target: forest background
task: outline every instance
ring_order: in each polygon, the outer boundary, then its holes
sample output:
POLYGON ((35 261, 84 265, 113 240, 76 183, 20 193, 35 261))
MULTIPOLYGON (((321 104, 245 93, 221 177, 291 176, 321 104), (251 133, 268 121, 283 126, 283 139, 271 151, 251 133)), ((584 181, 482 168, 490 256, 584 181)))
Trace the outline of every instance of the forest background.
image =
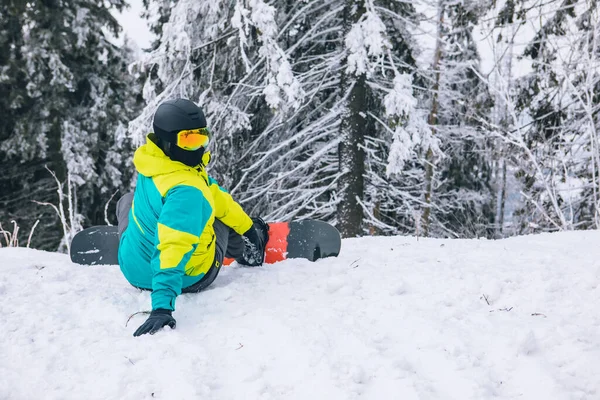
POLYGON ((414 234, 422 236, 461 238, 498 238, 535 232, 598 228, 600 197, 599 101, 600 97, 600 14, 596 0, 412 0, 143 0, 143 17, 152 32, 151 45, 143 50, 125 36, 115 16, 128 5, 125 0, 4 0, 0 7, 0 221, 7 235, 41 249, 64 249, 75 231, 94 224, 115 223, 114 208, 117 198, 135 185, 132 153, 150 131, 152 114, 160 102, 173 97, 188 97, 203 107, 214 135, 210 173, 251 213, 272 221, 314 217, 334 223, 344 236, 414 234))

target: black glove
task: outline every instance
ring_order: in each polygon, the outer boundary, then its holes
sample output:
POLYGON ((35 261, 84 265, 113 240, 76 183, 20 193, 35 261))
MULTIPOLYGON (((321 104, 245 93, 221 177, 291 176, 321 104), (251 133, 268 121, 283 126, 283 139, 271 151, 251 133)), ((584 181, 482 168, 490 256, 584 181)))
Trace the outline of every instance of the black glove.
POLYGON ((243 234, 243 238, 245 243, 245 247, 242 259, 242 264, 249 266, 258 266, 262 265, 264 257, 264 253, 265 243, 263 239, 259 234, 253 225, 247 232, 243 234))
POLYGON ((162 328, 167 325, 173 329, 176 327, 176 320, 172 316, 172 311, 165 309, 157 309, 152 311, 149 317, 144 324, 141 325, 135 332, 132 336, 137 337, 149 333, 152 335, 158 331, 162 328))

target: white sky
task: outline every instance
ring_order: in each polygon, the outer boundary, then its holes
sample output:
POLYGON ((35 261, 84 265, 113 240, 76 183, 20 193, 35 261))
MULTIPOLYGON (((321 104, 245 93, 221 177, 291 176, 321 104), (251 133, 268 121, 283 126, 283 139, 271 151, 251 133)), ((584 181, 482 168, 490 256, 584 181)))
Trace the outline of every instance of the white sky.
MULTIPOLYGON (((130 7, 122 13, 115 13, 115 16, 123 28, 123 33, 133 40, 141 49, 148 48, 152 40, 152 35, 149 29, 148 22, 140 17, 143 10, 142 0, 129 0, 130 7)), ((118 42, 122 43, 122 36, 118 42)))

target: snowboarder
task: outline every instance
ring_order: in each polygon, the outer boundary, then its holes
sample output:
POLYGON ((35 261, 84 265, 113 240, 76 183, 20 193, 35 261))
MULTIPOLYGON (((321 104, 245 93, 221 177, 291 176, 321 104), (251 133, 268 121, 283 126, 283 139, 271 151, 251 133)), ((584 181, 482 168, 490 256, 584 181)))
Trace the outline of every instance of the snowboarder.
POLYGON ((172 315, 176 298, 181 293, 199 292, 211 284, 218 275, 224 257, 234 258, 243 265, 257 266, 263 263, 265 245, 268 239, 268 226, 262 219, 249 217, 238 203, 206 173, 206 167, 210 160, 210 154, 206 149, 212 137, 203 112, 195 103, 185 99, 163 101, 156 110, 153 121, 154 132, 148 135, 146 143, 136 150, 133 161, 138 174, 135 191, 122 197, 117 204, 118 227, 120 238, 118 257, 121 270, 127 280, 137 288, 151 290, 152 311, 147 321, 135 331, 134 336, 153 334, 165 326, 175 327, 176 322, 172 315))

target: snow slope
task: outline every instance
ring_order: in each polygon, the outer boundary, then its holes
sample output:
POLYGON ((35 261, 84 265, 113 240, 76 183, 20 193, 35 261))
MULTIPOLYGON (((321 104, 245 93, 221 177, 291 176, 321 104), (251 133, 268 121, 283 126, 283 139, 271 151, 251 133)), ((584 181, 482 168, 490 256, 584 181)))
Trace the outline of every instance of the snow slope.
POLYGON ((499 241, 455 240, 428 240, 406 237, 345 239, 341 257, 313 263, 295 260, 253 269, 237 267, 226 268, 209 291, 178 298, 177 328, 134 339, 132 332, 144 321, 145 315, 135 315, 126 326, 129 315, 149 307, 149 295, 127 285, 116 266, 88 267, 73 265, 64 255, 24 249, 0 249, 0 399, 408 399, 600 399, 600 232, 592 231, 522 237, 499 241))

